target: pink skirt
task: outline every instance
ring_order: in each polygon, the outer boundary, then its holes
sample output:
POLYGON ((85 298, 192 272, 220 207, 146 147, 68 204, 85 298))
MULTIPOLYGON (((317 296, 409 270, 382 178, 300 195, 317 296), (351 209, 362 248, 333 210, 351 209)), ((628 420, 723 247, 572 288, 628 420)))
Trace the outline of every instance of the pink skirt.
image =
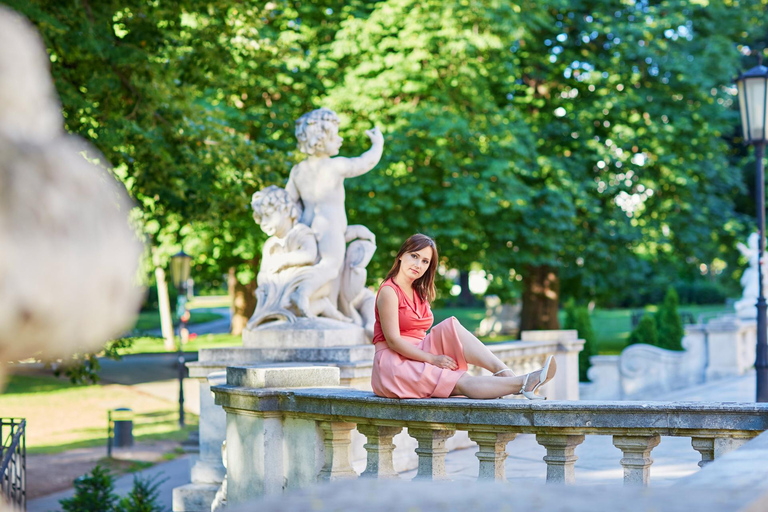
POLYGON ((372 389, 376 395, 389 398, 441 398, 450 397, 460 377, 468 370, 463 348, 456 329, 456 318, 450 317, 432 328, 424 339, 406 337, 402 338, 422 350, 437 355, 446 355, 454 359, 458 365, 458 370, 443 369, 427 363, 405 358, 387 346, 386 342, 375 343, 376 352, 374 358, 372 373, 372 389))

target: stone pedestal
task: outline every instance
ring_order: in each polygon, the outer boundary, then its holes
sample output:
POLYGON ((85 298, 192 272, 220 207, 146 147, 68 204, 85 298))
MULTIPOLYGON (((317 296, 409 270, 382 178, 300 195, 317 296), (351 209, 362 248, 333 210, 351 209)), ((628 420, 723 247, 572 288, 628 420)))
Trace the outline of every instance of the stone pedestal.
POLYGON ((349 346, 369 344, 363 327, 354 324, 318 317, 316 318, 301 318, 294 322, 281 321, 264 324, 254 329, 245 329, 242 335, 244 348, 275 348, 284 349, 312 347, 316 348, 323 347, 349 346))

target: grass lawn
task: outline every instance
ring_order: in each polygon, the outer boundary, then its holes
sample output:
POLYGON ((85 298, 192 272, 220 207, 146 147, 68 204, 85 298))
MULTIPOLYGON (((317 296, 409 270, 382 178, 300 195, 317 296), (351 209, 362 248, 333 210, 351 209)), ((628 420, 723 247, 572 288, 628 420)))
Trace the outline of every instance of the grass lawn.
POLYGON ((136 441, 171 440, 182 441, 188 438, 189 432, 197 428, 198 417, 188 411, 185 416, 187 425, 182 431, 178 428, 177 404, 121 385, 74 385, 63 379, 45 376, 14 375, 10 377, 4 392, 0 396, 0 410, 4 417, 22 417, 27 419, 26 442, 28 454, 53 454, 76 448, 106 445, 107 431, 107 411, 120 407, 131 408, 134 413, 133 435, 136 441))
MULTIPOLYGON (((136 332, 143 332, 161 328, 160 316, 158 311, 140 311, 136 324, 132 330, 136 332)), ((191 310, 189 325, 198 324, 208 322, 222 318, 220 314, 204 310, 201 311, 191 310)), ((175 314, 171 317, 175 326, 178 322, 178 318, 175 314)))
MULTIPOLYGON (((204 334, 197 337, 182 347, 185 352, 195 352, 203 348, 214 348, 243 345, 241 336, 235 336, 228 334, 204 334)), ((160 337, 137 337, 133 339, 133 345, 128 349, 120 352, 121 355, 143 353, 150 353, 167 352, 164 346, 164 339, 160 337)), ((194 328, 192 328, 190 332, 194 332, 194 328)))

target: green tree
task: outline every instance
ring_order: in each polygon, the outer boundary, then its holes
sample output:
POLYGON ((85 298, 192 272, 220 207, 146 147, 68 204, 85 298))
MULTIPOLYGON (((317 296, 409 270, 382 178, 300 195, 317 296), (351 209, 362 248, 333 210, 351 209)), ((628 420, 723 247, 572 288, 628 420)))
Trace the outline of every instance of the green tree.
POLYGON ((646 314, 641 319, 637 326, 632 331, 629 337, 628 344, 638 344, 638 343, 658 346, 659 342, 658 332, 655 319, 651 316, 646 314))
POLYGON ((134 476, 133 485, 131 491, 119 501, 119 508, 121 512, 164 512, 166 509, 158 502, 159 498, 159 487, 167 478, 159 480, 159 474, 152 477, 143 478, 137 475, 134 476))
POLYGON ((117 497, 114 493, 114 477, 109 470, 97 465, 90 473, 77 478, 74 482, 74 497, 63 499, 59 502, 64 512, 111 512, 116 510, 115 505, 117 501, 117 497))
POLYGON ((273 182, 283 185, 294 156, 293 120, 314 106, 313 100, 325 91, 328 73, 317 69, 318 56, 332 40, 341 18, 356 12, 361 2, 326 2, 324 6, 290 1, 260 2, 183 0, 178 2, 147 2, 143 0, 68 1, 40 0, 9 0, 8 5, 30 18, 41 32, 51 57, 53 78, 61 98, 67 130, 88 138, 115 167, 114 171, 140 205, 139 219, 164 263, 181 245, 196 256, 195 277, 202 281, 214 281, 229 273, 233 295, 240 295, 238 318, 247 317, 254 305, 253 288, 263 236, 251 218, 248 206, 253 192, 273 182))
POLYGON ((583 348, 579 355, 579 382, 590 382, 587 374, 591 364, 590 357, 596 353, 595 348, 595 336, 590 317, 588 308, 583 306, 576 306, 574 301, 571 299, 566 307, 565 329, 574 329, 578 332, 579 338, 585 340, 583 348))
POLYGON ((665 296, 663 303, 657 312, 656 317, 656 321, 658 329, 658 346, 671 350, 684 350, 681 342, 685 334, 681 319, 678 310, 679 299, 677 293, 673 287, 669 287, 665 296))

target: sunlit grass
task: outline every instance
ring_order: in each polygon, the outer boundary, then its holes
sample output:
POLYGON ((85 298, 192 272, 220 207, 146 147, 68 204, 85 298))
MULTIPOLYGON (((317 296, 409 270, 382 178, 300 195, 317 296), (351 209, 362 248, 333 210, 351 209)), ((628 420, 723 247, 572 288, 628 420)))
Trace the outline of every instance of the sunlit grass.
MULTIPOLYGON (((220 334, 206 334, 198 336, 183 346, 184 352, 195 352, 204 348, 217 348, 242 345, 242 339, 240 335, 220 334)), ((139 337, 133 339, 132 345, 129 349, 121 350, 121 355, 144 353, 151 353, 168 352, 164 345, 164 339, 160 337, 139 337)), ((189 330, 194 334, 194 326, 189 330)))
POLYGON ((107 433, 107 411, 121 407, 130 408, 134 414, 133 434, 136 441, 168 440, 185 440, 192 429, 196 428, 198 417, 190 412, 185 413, 187 426, 182 431, 178 426, 177 404, 136 390, 130 387, 116 384, 103 385, 73 385, 66 380, 49 377, 11 376, 4 392, 0 397, 0 414, 5 417, 22 417, 27 419, 26 436, 27 451, 32 454, 40 453, 51 454, 77 448, 106 445, 107 433))
MULTIPOLYGON (((143 311, 140 312, 133 330, 135 332, 143 332, 155 329, 161 329, 160 315, 158 311, 143 311)), ((208 322, 222 318, 220 314, 206 310, 198 311, 193 309, 190 313, 190 325, 208 322)), ((178 320, 175 314, 172 317, 172 322, 177 326, 178 320)))

